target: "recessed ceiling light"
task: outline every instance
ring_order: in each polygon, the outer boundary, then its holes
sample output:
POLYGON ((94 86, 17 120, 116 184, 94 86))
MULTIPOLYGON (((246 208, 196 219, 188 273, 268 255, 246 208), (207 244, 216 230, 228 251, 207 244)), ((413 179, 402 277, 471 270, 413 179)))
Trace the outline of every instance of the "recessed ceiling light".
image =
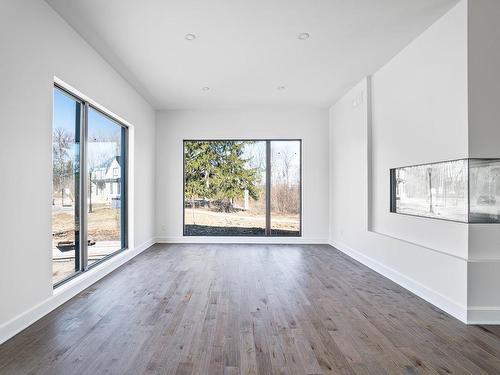
POLYGON ((302 33, 298 35, 298 39, 301 40, 305 40, 309 38, 310 36, 310 34, 308 33, 302 33))
POLYGON ((203 89, 201 90, 205 91, 209 91, 210 89, 211 88, 206 86, 201 88, 203 89))
POLYGON ((279 86, 278 85, 277 90, 284 90, 285 88, 285 86, 279 86))
POLYGON ((189 33, 185 35, 185 39, 189 41, 195 40, 196 39, 196 35, 191 33, 189 33))

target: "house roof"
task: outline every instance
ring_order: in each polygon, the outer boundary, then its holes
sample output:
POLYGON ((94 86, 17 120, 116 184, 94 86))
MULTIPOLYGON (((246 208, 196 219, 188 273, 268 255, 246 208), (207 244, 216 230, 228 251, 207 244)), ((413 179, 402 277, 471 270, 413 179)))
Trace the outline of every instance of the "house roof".
POLYGON ((97 167, 100 169, 102 168, 108 170, 111 166, 114 160, 121 166, 121 156, 115 156, 111 158, 110 158, 102 163, 102 164, 97 167))

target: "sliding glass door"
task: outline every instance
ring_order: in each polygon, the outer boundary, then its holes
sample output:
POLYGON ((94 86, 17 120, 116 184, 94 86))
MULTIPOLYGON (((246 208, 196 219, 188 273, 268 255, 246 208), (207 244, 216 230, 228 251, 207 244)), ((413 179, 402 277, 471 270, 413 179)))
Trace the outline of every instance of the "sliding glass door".
POLYGON ((54 104, 52 150, 53 154, 53 183, 52 206, 52 248, 53 270, 53 282, 56 283, 72 275, 80 270, 80 264, 79 251, 74 250, 79 248, 79 214, 80 200, 78 195, 79 191, 80 129, 82 122, 82 102, 58 90, 54 90, 54 104))
POLYGON ((53 282, 56 286, 68 279, 127 247, 126 218, 126 162, 127 128, 116 120, 99 111, 87 103, 63 89, 54 87, 53 137, 53 183, 52 206, 52 236, 53 282))
POLYGON ((88 247, 88 261, 89 265, 125 247, 122 224, 124 203, 122 199, 126 196, 121 193, 124 189, 123 166, 122 154, 124 154, 124 144, 125 128, 91 107, 88 112, 87 172, 87 198, 88 202, 87 231, 89 240, 88 247))
POLYGON ((185 140, 184 145, 184 236, 301 236, 301 140, 185 140))

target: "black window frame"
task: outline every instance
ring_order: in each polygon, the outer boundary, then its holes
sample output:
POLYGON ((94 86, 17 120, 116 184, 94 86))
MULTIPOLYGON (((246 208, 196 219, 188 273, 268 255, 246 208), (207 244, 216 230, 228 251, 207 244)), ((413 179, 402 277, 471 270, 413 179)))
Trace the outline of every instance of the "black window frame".
POLYGON ((476 219, 471 217, 471 188, 470 184, 471 176, 471 161, 500 161, 500 158, 459 158, 457 159, 453 159, 434 162, 416 164, 400 167, 390 168, 389 173, 389 189, 390 193, 389 206, 389 212, 400 215, 410 216, 427 219, 445 221, 466 224, 500 224, 500 219, 496 221, 492 220, 486 220, 476 219), (467 172, 466 176, 467 180, 467 196, 466 200, 467 204, 466 211, 467 209, 467 220, 459 220, 440 217, 420 215, 401 212, 397 212, 396 170, 401 169, 415 167, 448 163, 453 162, 457 162, 460 161, 466 161, 467 167, 467 172))
POLYGON ((303 140, 299 138, 278 138, 268 139, 270 138, 260 139, 256 138, 248 139, 241 138, 241 139, 234 138, 226 139, 205 139, 200 138, 196 139, 183 139, 182 144, 182 168, 183 172, 182 191, 182 215, 183 237, 231 237, 254 238, 299 238, 303 236, 303 180, 303 140), (247 235, 239 235, 237 234, 229 236, 216 234, 210 235, 205 235, 189 234, 186 230, 185 213, 186 205, 185 188, 186 182, 185 159, 185 146, 186 142, 222 142, 220 141, 239 142, 265 142, 266 144, 266 223, 265 234, 247 235), (272 187, 271 180, 271 142, 285 142, 287 141, 294 142, 299 142, 299 230, 297 235, 282 236, 278 235, 273 235, 272 231, 271 202, 271 191, 272 187))
POLYGON ((75 221, 78 223, 75 228, 75 272, 52 284, 54 290, 58 287, 93 268, 125 250, 128 248, 128 157, 129 127, 119 120, 110 114, 104 111, 55 81, 53 85, 53 90, 58 90, 67 96, 80 104, 80 120, 76 130, 75 141, 79 143, 79 170, 75 182, 75 221), (87 175, 88 122, 88 114, 90 108, 121 127, 121 147, 120 168, 122 173, 120 185, 121 190, 120 199, 120 207, 121 211, 120 224, 120 235, 121 248, 89 264, 88 261, 88 236, 87 225, 88 213, 86 209, 82 209, 82 207, 87 207, 88 189, 87 178, 80 178, 87 175))

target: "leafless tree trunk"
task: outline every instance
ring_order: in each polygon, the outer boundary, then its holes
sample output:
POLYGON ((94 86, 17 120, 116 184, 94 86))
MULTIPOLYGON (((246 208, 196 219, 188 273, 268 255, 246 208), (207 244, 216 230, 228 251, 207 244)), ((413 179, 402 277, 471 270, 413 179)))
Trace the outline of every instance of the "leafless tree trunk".
POLYGON ((434 213, 433 207, 432 194, 432 169, 430 168, 427 169, 429 181, 429 211, 430 213, 434 213))
POLYGON ((197 224, 195 222, 195 202, 194 195, 191 199, 192 211, 192 216, 193 224, 197 224))
POLYGON ((89 172, 89 208, 88 212, 91 213, 93 212, 92 201, 92 172, 89 172))

